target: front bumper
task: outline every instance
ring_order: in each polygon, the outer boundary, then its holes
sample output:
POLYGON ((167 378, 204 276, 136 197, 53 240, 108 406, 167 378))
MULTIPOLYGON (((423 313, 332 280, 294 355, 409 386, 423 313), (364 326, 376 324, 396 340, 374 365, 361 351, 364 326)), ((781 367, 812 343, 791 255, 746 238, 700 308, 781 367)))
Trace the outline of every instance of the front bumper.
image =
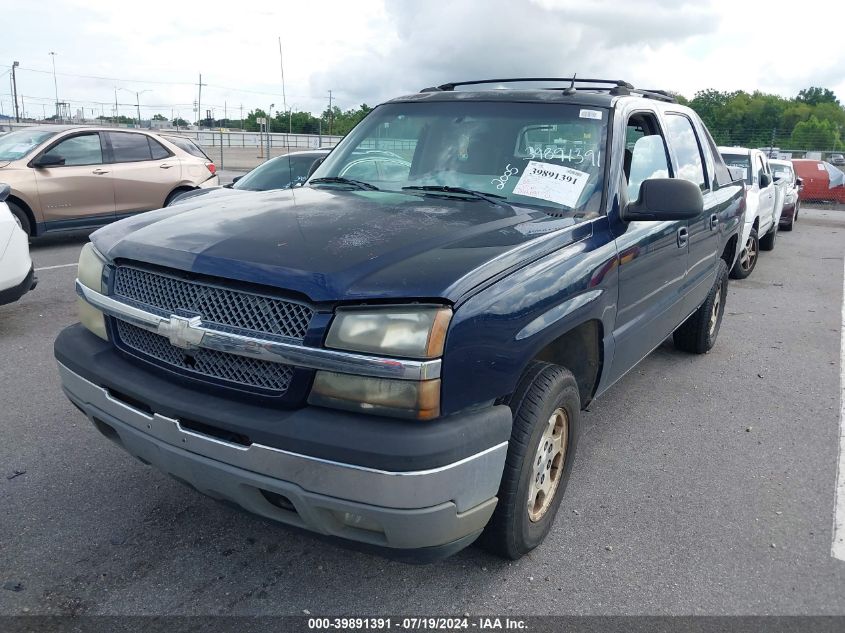
POLYGON ((463 429, 467 417, 472 422, 461 438, 442 438, 467 455, 445 462, 439 438, 420 435, 427 430, 432 436, 443 433, 443 424, 397 421, 306 407, 297 411, 264 410, 279 431, 273 446, 255 440, 266 436, 236 432, 230 424, 232 415, 254 421, 255 405, 230 401, 223 408, 213 396, 180 386, 153 372, 143 370, 118 355, 110 346, 76 325, 62 332, 55 346, 63 389, 72 402, 87 415, 101 432, 135 456, 203 492, 267 518, 320 533, 407 554, 409 549, 428 559, 450 554, 472 542, 485 526, 497 503, 496 497, 506 455, 511 413, 505 406, 443 420, 463 429), (368 455, 349 438, 348 460, 340 460, 332 445, 333 435, 321 435, 339 420, 361 431, 372 455, 368 455), (412 471, 393 462, 398 444, 392 439, 397 426, 406 430, 404 443, 426 447, 423 454, 412 455, 412 471), (297 416, 308 418, 315 450, 305 453, 289 448, 305 446, 283 432, 297 426, 297 416), (374 455, 380 451, 391 454, 384 456, 393 470, 360 463, 380 463, 374 455), (334 460, 318 456, 321 436, 334 460), (383 428, 381 442, 369 433, 371 423, 383 428), (219 411, 218 420, 210 420, 206 407, 219 411), (174 408, 173 402, 181 402, 184 415, 174 408), (488 445, 478 451, 478 437, 488 445), (147 382, 144 388, 132 390, 139 382, 147 382), (152 400, 148 393, 160 394, 152 400))
POLYGON ((38 281, 33 268, 31 266, 29 271, 22 281, 14 286, 0 291, 0 306, 15 302, 28 292, 32 290, 36 287, 38 281))

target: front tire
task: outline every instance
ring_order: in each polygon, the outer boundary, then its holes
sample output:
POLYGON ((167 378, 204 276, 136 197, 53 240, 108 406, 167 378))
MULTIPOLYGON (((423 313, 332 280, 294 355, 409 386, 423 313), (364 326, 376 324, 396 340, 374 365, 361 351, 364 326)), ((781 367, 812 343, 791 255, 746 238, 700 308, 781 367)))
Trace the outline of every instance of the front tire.
POLYGON ((752 227, 750 230, 749 236, 742 248, 738 257, 730 273, 730 277, 734 279, 745 279, 752 273, 756 265, 759 254, 759 242, 756 229, 752 227))
POLYGON ((495 511, 480 540, 480 544, 490 551, 506 558, 517 559, 538 546, 550 531, 563 496, 572 467, 578 436, 580 409, 580 396, 575 378, 569 370, 549 363, 534 361, 529 365, 508 403, 513 412, 513 427, 495 511))
POLYGON ((7 204, 15 220, 21 229, 30 237, 32 236, 32 227, 28 216, 24 210, 16 204, 7 200, 7 204))
POLYGON ((720 259, 715 282, 708 296, 698 309, 674 332, 673 337, 674 343, 677 348, 690 353, 701 354, 708 352, 715 344, 724 313, 727 293, 728 278, 726 262, 720 259))

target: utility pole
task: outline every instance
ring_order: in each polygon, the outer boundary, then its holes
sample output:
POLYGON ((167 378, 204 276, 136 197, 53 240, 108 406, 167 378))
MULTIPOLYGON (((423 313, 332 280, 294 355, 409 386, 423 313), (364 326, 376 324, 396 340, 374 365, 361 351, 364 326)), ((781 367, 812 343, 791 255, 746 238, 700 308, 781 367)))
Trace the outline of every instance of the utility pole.
POLYGON ((243 110, 243 106, 241 103, 240 108, 240 125, 242 132, 244 128, 243 110))
POLYGON ((329 136, 333 135, 332 134, 333 119, 332 100, 332 90, 328 90, 329 98, 329 136))
POLYGON ((140 92, 136 92, 136 104, 137 112, 138 124, 138 128, 141 128, 141 118, 140 111, 139 96, 140 92))
POLYGON ((265 136, 267 144, 267 160, 270 159, 272 143, 271 136, 270 137, 271 129, 271 116, 272 110, 275 104, 270 104, 266 120, 266 134, 265 136))
POLYGON ((25 120, 26 118, 26 113, 24 100, 24 96, 25 95, 21 94, 21 115, 22 115, 25 120))
POLYGON ((228 128, 228 124, 227 105, 227 101, 224 100, 224 121, 226 122, 225 124, 228 128))
POLYGON ((198 105, 197 110, 199 119, 198 120, 198 125, 201 130, 202 114, 201 102, 202 88, 203 86, 201 73, 199 73, 198 91, 198 105))
POLYGON ((51 56, 52 60, 53 73, 54 85, 55 96, 56 112, 57 120, 59 117, 59 104, 57 88, 56 70, 55 63, 55 58, 56 54, 54 51, 50 51, 49 55, 51 56))
POLYGON ((16 122, 20 123, 20 117, 19 115, 16 82, 15 68, 19 66, 19 62, 14 60, 11 71, 13 88, 13 94, 15 114, 16 122))
POLYGON ((116 85, 114 89, 115 103, 115 125, 119 125, 119 112, 118 103, 117 92, 117 88, 116 85))

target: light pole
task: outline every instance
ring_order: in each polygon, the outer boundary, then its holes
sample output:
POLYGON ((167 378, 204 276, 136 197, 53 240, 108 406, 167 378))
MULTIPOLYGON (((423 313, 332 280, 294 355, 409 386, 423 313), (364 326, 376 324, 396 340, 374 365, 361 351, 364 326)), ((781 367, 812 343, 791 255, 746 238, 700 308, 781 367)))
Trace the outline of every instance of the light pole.
POLYGON ((137 113, 138 127, 141 128, 141 122, 140 107, 139 98, 140 94, 152 91, 149 89, 138 91, 133 91, 122 87, 118 89, 131 93, 130 94, 134 93, 136 97, 136 103, 137 113))
POLYGON ((271 127, 271 114, 275 104, 270 104, 270 106, 267 115, 266 131, 267 149, 267 160, 271 159, 270 158, 271 146, 271 139, 270 135, 271 127))
POLYGON ((19 61, 14 61, 11 70, 13 89, 14 106, 16 122, 20 123, 20 119, 18 107, 17 91, 15 70, 19 65, 19 61))
POLYGON ((292 111, 294 107, 299 107, 295 104, 292 104, 288 110, 289 126, 289 130, 288 135, 292 134, 292 111))
POLYGON ((58 121, 59 115, 59 103, 57 87, 56 71, 55 62, 55 56, 58 54, 51 50, 49 53, 52 59, 52 63, 54 84, 55 97, 56 111, 56 117, 58 121))

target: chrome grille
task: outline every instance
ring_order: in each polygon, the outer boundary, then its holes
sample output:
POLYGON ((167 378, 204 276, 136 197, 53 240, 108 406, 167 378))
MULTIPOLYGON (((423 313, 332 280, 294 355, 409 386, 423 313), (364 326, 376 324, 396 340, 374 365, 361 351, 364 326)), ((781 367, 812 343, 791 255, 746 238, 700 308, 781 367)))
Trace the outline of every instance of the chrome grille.
POLYGON ((118 266, 115 274, 114 295, 155 308, 165 316, 173 315, 178 310, 200 315, 204 322, 262 333, 266 333, 300 340, 304 338, 314 312, 306 305, 258 294, 231 289, 204 282, 184 279, 130 266, 118 266))
POLYGON ((138 352, 162 365, 172 367, 194 377, 211 378, 238 386, 244 386, 282 393, 287 391, 293 376, 293 368, 289 366, 202 348, 185 351, 170 344, 168 339, 120 320, 115 320, 119 346, 131 352, 138 352))

